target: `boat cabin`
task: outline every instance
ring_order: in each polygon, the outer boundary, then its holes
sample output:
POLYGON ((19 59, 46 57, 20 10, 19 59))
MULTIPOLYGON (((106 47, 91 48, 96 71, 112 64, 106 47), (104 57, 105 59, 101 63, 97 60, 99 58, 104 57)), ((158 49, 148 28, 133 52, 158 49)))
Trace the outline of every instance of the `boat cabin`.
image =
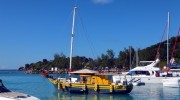
POLYGON ((108 80, 108 76, 106 75, 82 75, 84 74, 80 75, 80 81, 81 83, 92 84, 109 84, 112 83, 108 80))
POLYGON ((69 73, 71 74, 75 74, 80 76, 80 82, 79 80, 80 83, 93 84, 109 84, 112 82, 108 79, 108 75, 100 74, 99 73, 99 72, 93 70, 85 69, 81 69, 83 70, 79 70, 72 72, 69 73))

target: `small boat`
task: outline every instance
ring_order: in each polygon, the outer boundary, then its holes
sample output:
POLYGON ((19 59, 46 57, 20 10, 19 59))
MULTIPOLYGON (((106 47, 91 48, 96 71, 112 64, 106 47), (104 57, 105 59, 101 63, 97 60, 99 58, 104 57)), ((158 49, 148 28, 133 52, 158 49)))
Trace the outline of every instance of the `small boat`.
POLYGON ((17 92, 13 92, 8 89, 3 85, 2 80, 0 80, 0 100, 41 100, 33 96, 26 94, 17 92))
POLYGON ((44 77, 49 77, 46 71, 45 70, 41 70, 41 75, 44 77))
POLYGON ((136 67, 132 69, 127 73, 125 74, 128 81, 132 81, 133 84, 133 81, 134 81, 135 84, 140 82, 144 82, 149 84, 150 82, 150 84, 155 83, 162 83, 162 79, 164 78, 160 77, 160 71, 161 71, 158 67, 154 67, 159 63, 160 60, 158 58, 154 61, 140 61, 141 64, 145 64, 143 63, 147 64, 148 62, 148 65, 141 65, 136 67), (135 79, 133 80, 131 79, 135 79))

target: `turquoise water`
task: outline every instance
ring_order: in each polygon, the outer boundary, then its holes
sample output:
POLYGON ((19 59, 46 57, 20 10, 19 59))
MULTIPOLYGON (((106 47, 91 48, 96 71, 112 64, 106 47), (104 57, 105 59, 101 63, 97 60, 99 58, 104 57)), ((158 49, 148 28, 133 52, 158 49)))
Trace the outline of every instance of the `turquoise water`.
POLYGON ((90 94, 86 95, 63 93, 58 93, 57 91, 51 83, 46 79, 40 75, 38 74, 23 74, 25 73, 21 71, 9 70, 1 70, 0 73, 0 79, 2 79, 5 86, 9 89, 13 91, 26 93, 37 97, 41 99, 42 100, 180 100, 180 88, 171 88, 163 87, 162 85, 158 84, 154 85, 146 84, 145 86, 135 87, 131 93, 127 95, 118 95, 98 94, 90 94))

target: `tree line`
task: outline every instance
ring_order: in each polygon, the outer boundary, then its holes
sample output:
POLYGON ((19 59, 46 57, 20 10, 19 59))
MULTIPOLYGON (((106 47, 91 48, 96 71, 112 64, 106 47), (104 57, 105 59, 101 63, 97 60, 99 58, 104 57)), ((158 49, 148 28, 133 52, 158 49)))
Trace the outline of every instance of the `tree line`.
MULTIPOLYGON (((124 50, 120 51, 117 57, 115 57, 115 54, 113 50, 112 49, 106 50, 108 51, 104 54, 100 54, 102 55, 96 58, 97 59, 90 58, 83 56, 76 56, 72 58, 72 69, 75 70, 81 69, 83 68, 98 69, 100 70, 106 68, 110 69, 113 68, 117 68, 123 70, 128 70, 130 67, 130 63, 132 64, 132 68, 135 67, 136 67, 136 52, 138 52, 138 57, 140 61, 143 60, 143 61, 150 60, 155 60, 157 52, 158 46, 159 48, 160 43, 158 43, 156 44, 151 46, 143 49, 137 49, 135 50, 132 46, 129 48, 124 48, 124 50), (130 48, 131 50, 131 55, 130 52, 130 48), (131 63, 130 60, 129 60, 131 57, 131 63)), ((49 70, 53 67, 57 67, 59 69, 68 69, 69 67, 69 57, 65 57, 67 56, 62 53, 60 54, 55 53, 57 54, 54 54, 54 59, 52 60, 43 59, 42 61, 34 62, 36 63, 25 64, 25 70, 33 69, 34 70, 39 70, 44 69, 49 70)), ((165 43, 167 42, 165 41, 164 40, 161 44, 161 47, 159 51, 160 64, 157 66, 161 67, 165 66, 167 57, 166 55, 167 50, 166 49, 167 47, 165 43)), ((176 50, 175 48, 174 55, 175 61, 180 62, 180 40, 178 40, 176 46, 176 50)), ((175 37, 172 37, 169 41, 170 45, 169 46, 169 55, 172 55, 172 51, 174 46, 175 37)), ((169 56, 169 60, 171 57, 172 56, 169 56)))

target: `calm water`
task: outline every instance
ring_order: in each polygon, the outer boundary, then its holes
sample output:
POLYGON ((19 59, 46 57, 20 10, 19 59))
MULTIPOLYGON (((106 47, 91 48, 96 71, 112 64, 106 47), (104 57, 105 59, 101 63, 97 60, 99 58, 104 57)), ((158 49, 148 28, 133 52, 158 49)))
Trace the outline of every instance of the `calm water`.
POLYGON ((91 94, 85 95, 62 93, 58 93, 52 84, 46 79, 40 75, 36 74, 24 74, 24 72, 11 70, 0 70, 0 79, 2 79, 5 86, 11 90, 13 91, 26 93, 37 97, 41 99, 42 100, 180 100, 180 88, 163 88, 162 85, 154 85, 146 84, 145 86, 135 87, 131 93, 127 95, 118 95, 98 94, 91 94))

